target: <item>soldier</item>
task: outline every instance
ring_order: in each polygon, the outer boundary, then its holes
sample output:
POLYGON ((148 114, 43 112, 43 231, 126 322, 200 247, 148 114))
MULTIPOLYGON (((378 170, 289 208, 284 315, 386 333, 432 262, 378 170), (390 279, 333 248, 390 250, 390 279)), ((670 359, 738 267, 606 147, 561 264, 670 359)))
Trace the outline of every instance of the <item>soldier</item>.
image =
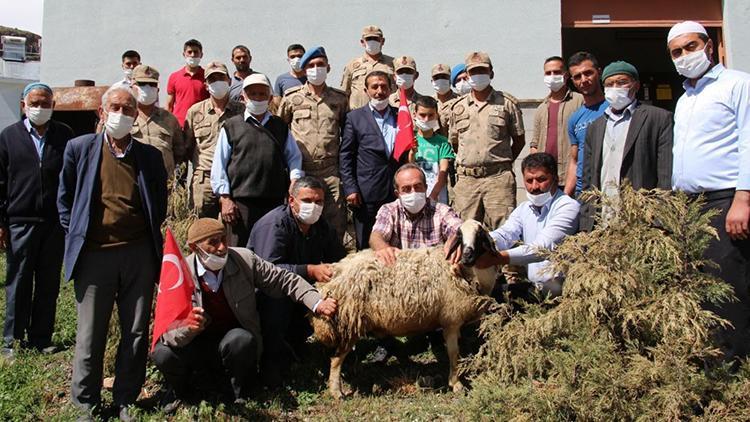
MULTIPOLYGON (((395 83, 398 88, 404 88, 407 99, 409 103, 409 110, 413 118, 415 115, 416 100, 423 95, 416 92, 414 88, 414 83, 419 75, 415 61, 411 56, 401 56, 393 60, 395 72, 395 83)), ((395 107, 399 107, 400 103, 400 94, 398 90, 390 95, 389 100, 390 104, 395 107)))
POLYGON ((145 65, 138 65, 133 72, 134 87, 133 92, 137 100, 138 115, 133 125, 131 132, 132 137, 138 141, 155 147, 161 152, 168 177, 172 175, 176 164, 181 162, 185 156, 185 145, 182 130, 175 116, 155 104, 158 97, 158 86, 159 72, 151 66, 145 65))
POLYGON ((525 143, 522 114, 514 97, 506 93, 494 90, 490 83, 494 74, 491 61, 485 52, 472 52, 466 58, 465 63, 472 92, 455 101, 451 109, 449 129, 451 142, 459 144, 455 162, 458 178, 455 188, 455 198, 454 207, 464 220, 475 219, 490 227, 499 227, 515 206, 516 188, 515 178, 511 170, 513 162, 522 150, 525 143))
POLYGON ((438 116, 440 127, 436 133, 448 137, 448 123, 450 115, 450 108, 454 99, 458 98, 451 88, 451 83, 450 79, 451 73, 451 69, 448 65, 442 64, 437 64, 433 66, 431 73, 432 83, 435 93, 434 97, 438 102, 438 116))
POLYGON ((220 211, 218 200, 212 191, 210 183, 210 175, 218 134, 227 118, 243 113, 244 105, 237 101, 231 99, 230 88, 230 75, 227 68, 223 63, 214 61, 208 64, 205 73, 205 82, 210 98, 195 104, 188 110, 185 123, 185 133, 188 155, 191 159, 193 170, 191 185, 192 195, 192 204, 199 217, 218 218, 220 211))
POLYGON ((339 151, 342 128, 349 109, 347 96, 343 91, 327 86, 325 82, 330 67, 324 47, 314 47, 301 58, 300 65, 306 71, 307 81, 304 85, 288 89, 283 97, 279 110, 279 116, 288 124, 302 154, 302 168, 306 175, 314 176, 325 182, 326 186, 323 216, 327 223, 336 230, 339 240, 343 240, 346 229, 346 210, 341 191, 341 183, 338 170, 339 166, 339 151))
MULTIPOLYGON (((365 91, 365 77, 374 70, 378 70, 383 71, 389 74, 393 74, 393 57, 380 53, 385 40, 381 28, 371 25, 363 28, 360 44, 365 48, 365 54, 350 61, 344 69, 342 79, 341 88, 349 97, 349 109, 353 109, 361 107, 367 104, 370 99, 365 91)), ((394 87, 391 83, 391 91, 394 87)))

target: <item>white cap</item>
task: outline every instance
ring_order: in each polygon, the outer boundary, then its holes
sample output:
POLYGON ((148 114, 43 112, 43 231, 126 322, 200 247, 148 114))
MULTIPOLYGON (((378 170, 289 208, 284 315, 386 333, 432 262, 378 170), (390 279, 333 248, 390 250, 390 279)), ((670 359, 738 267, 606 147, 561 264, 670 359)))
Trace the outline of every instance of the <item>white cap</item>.
POLYGON ((253 73, 246 77, 243 81, 242 89, 243 89, 250 85, 260 84, 266 86, 271 87, 270 83, 265 75, 261 73, 253 73))
POLYGON ((694 21, 684 21, 674 25, 670 30, 668 34, 667 41, 668 44, 674 39, 682 35, 690 33, 695 33, 702 34, 708 36, 706 29, 699 23, 694 21))

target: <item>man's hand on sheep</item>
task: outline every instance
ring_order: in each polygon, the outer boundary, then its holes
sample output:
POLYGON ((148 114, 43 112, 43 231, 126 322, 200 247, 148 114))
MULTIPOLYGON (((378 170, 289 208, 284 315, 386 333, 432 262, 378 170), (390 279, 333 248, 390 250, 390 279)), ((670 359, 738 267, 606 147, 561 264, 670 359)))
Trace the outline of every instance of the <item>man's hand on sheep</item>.
POLYGON ((310 278, 318 282, 324 282, 322 283, 329 282, 333 274, 333 270, 331 264, 318 264, 316 265, 307 265, 307 272, 310 278))
POLYGON ((400 249, 390 246, 386 246, 379 249, 375 250, 375 254, 380 261, 387 266, 391 266, 395 264, 396 260, 396 253, 400 249))
POLYGON ((488 252, 480 256, 476 261, 475 266, 479 269, 483 269, 488 268, 494 266, 505 265, 509 264, 509 256, 507 251, 501 251, 497 254, 488 252))
POLYGON ((328 297, 330 298, 323 299, 317 306, 315 310, 316 314, 327 317, 332 317, 336 314, 337 308, 337 302, 335 299, 328 297))

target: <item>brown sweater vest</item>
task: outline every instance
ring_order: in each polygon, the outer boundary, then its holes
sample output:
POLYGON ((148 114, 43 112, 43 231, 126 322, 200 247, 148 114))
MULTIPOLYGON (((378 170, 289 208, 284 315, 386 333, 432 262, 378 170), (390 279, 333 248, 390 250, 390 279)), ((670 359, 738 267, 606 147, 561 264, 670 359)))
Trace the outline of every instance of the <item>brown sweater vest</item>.
POLYGON ((106 248, 122 245, 148 237, 148 226, 146 221, 137 181, 136 163, 132 149, 125 157, 118 159, 113 155, 105 140, 102 149, 99 176, 99 180, 92 193, 90 222, 87 234, 87 243, 89 247, 98 248, 106 248))

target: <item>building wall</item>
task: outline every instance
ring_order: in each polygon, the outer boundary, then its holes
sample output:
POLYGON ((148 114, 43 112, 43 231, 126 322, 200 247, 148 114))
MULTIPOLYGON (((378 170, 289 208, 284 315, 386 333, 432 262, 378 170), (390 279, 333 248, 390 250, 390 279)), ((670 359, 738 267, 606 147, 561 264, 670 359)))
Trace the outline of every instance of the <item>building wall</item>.
POLYGON ((746 0, 724 0, 723 5, 724 27, 724 39, 726 43, 727 59, 729 67, 747 72, 750 72, 750 49, 748 49, 748 42, 750 42, 750 13, 750 2, 746 0))
POLYGON ((0 130, 20 119, 19 103, 24 89, 27 84, 39 80, 39 62, 10 62, 0 59, 0 130))
POLYGON ((252 67, 274 78, 288 69, 285 55, 288 44, 299 42, 308 47, 317 44, 325 46, 332 66, 328 84, 338 86, 345 63, 363 52, 359 42, 362 26, 377 24, 383 29, 386 40, 383 51, 392 56, 407 54, 414 56, 422 76, 415 85, 420 92, 430 93, 429 72, 432 65, 439 62, 453 64, 463 61, 467 52, 477 49, 489 52, 496 67, 495 85, 521 98, 539 98, 545 93, 538 72, 529 72, 530 67, 550 55, 560 53, 560 0, 508 0, 501 2, 490 0, 477 0, 470 3, 422 0, 382 0, 376 3, 364 0, 306 2, 283 0, 273 2, 212 0, 183 1, 169 0, 159 1, 133 0, 126 3, 89 0, 46 1, 44 12, 44 28, 45 52, 43 58, 42 79, 56 86, 71 86, 74 79, 93 79, 99 84, 108 84, 121 78, 120 54, 127 49, 135 49, 142 55, 143 61, 161 71, 162 95, 165 95, 167 75, 184 64, 181 55, 183 41, 194 37, 204 44, 204 63, 215 58, 230 63, 230 49, 237 44, 246 44, 251 50, 253 58, 252 67))

